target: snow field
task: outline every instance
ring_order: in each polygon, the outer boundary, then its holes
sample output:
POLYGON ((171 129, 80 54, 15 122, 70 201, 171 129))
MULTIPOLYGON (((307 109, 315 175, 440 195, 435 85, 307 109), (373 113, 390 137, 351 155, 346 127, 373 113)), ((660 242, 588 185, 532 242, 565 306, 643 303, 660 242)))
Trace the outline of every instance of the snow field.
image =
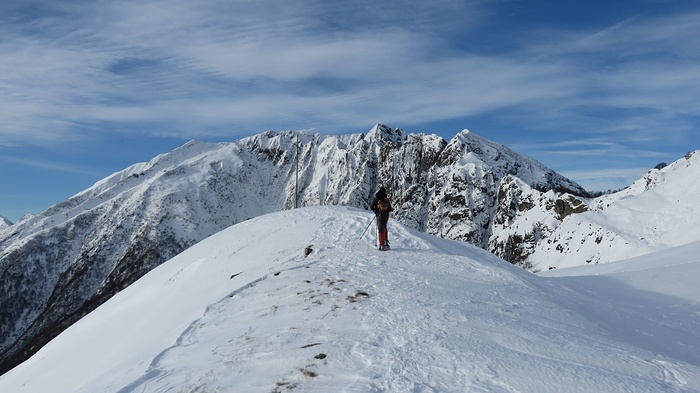
MULTIPOLYGON (((517 268, 478 248, 409 230, 392 220, 388 226, 392 251, 376 251, 373 229, 360 236, 370 222, 371 213, 350 208, 315 207, 277 213, 249 220, 208 238, 145 276, 58 337, 29 361, 0 378, 0 391, 22 392, 297 392, 700 392, 700 342, 690 335, 698 325, 698 302, 670 296, 657 297, 605 275, 601 281, 590 277, 542 278, 517 268), (664 308, 676 304, 675 311, 664 308)), ((658 282, 654 290, 664 292, 664 286, 658 282)), ((677 254, 682 258, 695 249, 677 254)))

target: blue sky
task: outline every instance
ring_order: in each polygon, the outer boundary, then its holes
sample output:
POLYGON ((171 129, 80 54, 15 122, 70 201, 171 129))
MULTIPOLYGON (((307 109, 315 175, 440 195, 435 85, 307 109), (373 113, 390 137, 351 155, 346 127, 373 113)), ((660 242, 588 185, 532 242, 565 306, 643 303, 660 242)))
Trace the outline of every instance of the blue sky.
POLYGON ((15 222, 26 212, 38 213, 88 187, 105 176, 178 147, 189 140, 229 141, 268 130, 309 130, 330 134, 365 132, 379 122, 411 132, 435 133, 449 139, 464 128, 531 156, 593 191, 624 187, 660 162, 671 162, 700 147, 700 4, 694 0, 579 0, 367 1, 337 2, 317 0, 274 1, 188 0, 22 0, 0 3, 0 214, 15 222))

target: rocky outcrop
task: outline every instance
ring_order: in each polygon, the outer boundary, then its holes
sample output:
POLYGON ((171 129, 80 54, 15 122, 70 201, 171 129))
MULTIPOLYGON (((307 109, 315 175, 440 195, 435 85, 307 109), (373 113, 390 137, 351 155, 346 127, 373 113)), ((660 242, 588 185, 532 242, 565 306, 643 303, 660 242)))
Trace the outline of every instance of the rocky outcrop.
POLYGON ((534 189, 516 177, 508 175, 504 177, 498 189, 498 199, 493 217, 492 232, 489 242, 488 250, 504 259, 528 269, 533 267, 527 260, 535 251, 538 244, 543 241, 549 239, 553 232, 565 218, 573 214, 588 211, 588 206, 585 200, 568 193, 562 193, 551 190, 543 193, 534 189))

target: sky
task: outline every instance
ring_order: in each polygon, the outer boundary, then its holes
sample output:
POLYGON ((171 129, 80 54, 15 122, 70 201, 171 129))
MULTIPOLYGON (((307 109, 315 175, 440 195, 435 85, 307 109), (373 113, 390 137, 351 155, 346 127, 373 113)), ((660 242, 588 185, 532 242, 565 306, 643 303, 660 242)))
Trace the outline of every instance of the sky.
POLYGON ((694 0, 549 1, 471 0, 326 2, 319 0, 278 1, 88 0, 0 2, 0 214, 15 222, 26 213, 36 214, 124 168, 172 150, 190 140, 231 141, 269 130, 293 130, 335 134, 366 132, 378 122, 413 133, 437 134, 448 140, 464 128, 530 156, 592 191, 624 188, 660 162, 673 162, 689 151, 700 149, 700 67, 700 5, 694 0))

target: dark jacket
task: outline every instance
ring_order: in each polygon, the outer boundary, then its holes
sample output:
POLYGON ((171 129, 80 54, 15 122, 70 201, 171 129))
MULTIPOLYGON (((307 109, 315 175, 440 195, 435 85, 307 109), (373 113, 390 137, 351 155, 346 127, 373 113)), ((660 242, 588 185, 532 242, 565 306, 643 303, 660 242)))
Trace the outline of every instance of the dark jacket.
POLYGON ((381 188, 376 194, 369 208, 377 215, 388 217, 389 214, 393 209, 389 200, 387 196, 384 188, 381 188), (380 201, 385 201, 388 205, 388 207, 385 211, 380 208, 380 201))

